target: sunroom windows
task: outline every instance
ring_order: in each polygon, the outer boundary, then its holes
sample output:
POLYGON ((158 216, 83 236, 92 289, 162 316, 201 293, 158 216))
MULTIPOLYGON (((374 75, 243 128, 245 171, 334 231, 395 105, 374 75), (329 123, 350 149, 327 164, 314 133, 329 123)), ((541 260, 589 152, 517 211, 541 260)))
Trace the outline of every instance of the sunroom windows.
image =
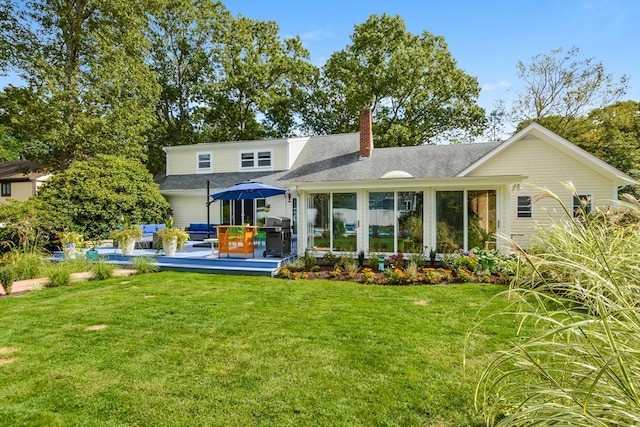
POLYGON ((465 248, 471 248, 496 249, 495 235, 497 228, 496 190, 460 190, 458 191, 436 191, 436 251, 440 253, 448 253, 465 248))
POLYGON ((396 192, 370 192, 368 196, 368 248, 370 253, 387 253, 391 252, 422 253, 424 249, 424 221, 423 216, 424 196, 422 191, 398 191, 396 192))
POLYGON ((307 194, 305 212, 307 235, 306 248, 319 252, 357 252, 363 250, 366 254, 415 253, 421 254, 434 249, 439 253, 448 253, 476 247, 488 249, 496 249, 496 233, 498 229, 497 192, 494 188, 472 190, 434 191, 385 191, 324 192, 307 194))
POLYGON ((357 193, 351 192, 349 193, 318 193, 310 194, 307 199, 307 220, 308 238, 307 247, 322 251, 357 252, 357 193))

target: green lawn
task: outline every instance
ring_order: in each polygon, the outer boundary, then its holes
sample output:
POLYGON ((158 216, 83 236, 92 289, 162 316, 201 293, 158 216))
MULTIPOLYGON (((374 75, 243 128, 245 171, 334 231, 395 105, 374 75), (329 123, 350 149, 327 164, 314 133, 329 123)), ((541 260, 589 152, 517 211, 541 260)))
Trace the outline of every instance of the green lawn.
MULTIPOLYGON (((168 426, 185 425, 230 426, 312 426, 374 425, 483 426, 483 421, 473 408, 473 392, 481 370, 494 352, 516 338, 513 318, 496 316, 471 332, 464 365, 465 338, 477 321, 477 310, 505 287, 490 285, 387 287, 328 281, 292 281, 263 278, 166 272, 44 290, 0 300, 0 425, 168 426)), ((509 301, 498 297, 484 314, 506 307, 509 301)))

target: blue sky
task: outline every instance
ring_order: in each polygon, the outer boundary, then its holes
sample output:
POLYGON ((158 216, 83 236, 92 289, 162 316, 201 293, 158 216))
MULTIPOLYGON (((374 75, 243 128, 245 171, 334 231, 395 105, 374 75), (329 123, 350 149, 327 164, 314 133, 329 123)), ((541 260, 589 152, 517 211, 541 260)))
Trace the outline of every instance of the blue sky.
POLYGON ((372 14, 401 15, 409 31, 417 35, 425 31, 445 38, 452 56, 466 73, 477 78, 482 88, 479 103, 490 112, 496 99, 504 99, 509 105, 520 85, 516 65, 518 60, 528 63, 536 54, 546 54, 557 48, 569 49, 574 46, 580 48, 581 56, 602 61, 607 71, 617 77, 628 75, 631 80, 630 89, 624 99, 640 100, 640 0, 376 0, 223 0, 224 5, 235 15, 240 14, 252 19, 277 21, 283 37, 300 36, 304 45, 311 53, 312 63, 321 67, 334 51, 343 49, 349 44, 354 25, 363 23, 372 14))
MULTIPOLYGON (((573 46, 580 48, 582 56, 594 58, 604 64, 607 71, 617 77, 624 75, 630 76, 630 89, 624 99, 640 100, 640 0, 222 0, 226 7, 235 15, 241 14, 252 19, 276 21, 280 27, 282 37, 300 36, 304 45, 311 53, 311 61, 321 67, 331 54, 346 47, 356 24, 361 24, 372 14, 401 15, 409 31, 416 34, 426 31, 444 37, 454 58, 467 74, 477 77, 482 89, 479 102, 487 111, 491 111, 495 100, 502 99, 509 105, 520 85, 516 68, 517 60, 529 62, 534 55, 548 53, 557 48, 569 49, 573 46)), ((0 76, 0 88, 10 83, 18 84, 14 78, 0 76)))

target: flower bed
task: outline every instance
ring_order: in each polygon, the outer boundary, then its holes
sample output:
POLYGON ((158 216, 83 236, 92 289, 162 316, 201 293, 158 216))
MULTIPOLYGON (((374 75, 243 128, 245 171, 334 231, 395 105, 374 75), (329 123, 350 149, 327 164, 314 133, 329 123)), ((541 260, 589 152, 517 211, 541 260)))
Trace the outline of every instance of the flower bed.
POLYGON ((483 251, 453 253, 444 257, 439 267, 425 266, 426 262, 421 263, 419 259, 406 260, 402 254, 395 254, 386 258, 383 272, 372 266, 377 263, 377 256, 368 263, 369 267, 359 266, 364 264, 362 257, 357 264, 354 257, 349 256, 340 258, 332 254, 320 260, 308 256, 300 258, 292 263, 282 267, 278 270, 276 277, 286 279, 296 280, 305 279, 322 279, 359 282, 365 284, 392 285, 426 285, 456 283, 509 283, 513 278, 518 260, 512 256, 504 256, 494 252, 483 251))

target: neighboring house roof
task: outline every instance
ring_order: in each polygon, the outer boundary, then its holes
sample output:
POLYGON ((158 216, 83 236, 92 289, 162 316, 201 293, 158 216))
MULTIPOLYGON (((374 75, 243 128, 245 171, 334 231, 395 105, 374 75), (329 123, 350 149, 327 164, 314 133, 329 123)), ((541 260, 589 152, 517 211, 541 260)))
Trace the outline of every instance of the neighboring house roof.
POLYGON ((47 176, 48 172, 44 172, 44 165, 34 162, 24 160, 26 161, 18 161, 0 162, 0 180, 5 181, 11 181, 15 182, 22 181, 28 181, 47 176))
POLYGON ((497 147, 500 143, 483 143, 415 146, 411 147, 375 148, 370 158, 359 159, 359 133, 311 138, 291 169, 281 177, 281 181, 300 182, 363 181, 379 179, 388 172, 403 171, 415 178, 423 179, 438 178, 451 178, 456 176, 467 167, 497 147))

